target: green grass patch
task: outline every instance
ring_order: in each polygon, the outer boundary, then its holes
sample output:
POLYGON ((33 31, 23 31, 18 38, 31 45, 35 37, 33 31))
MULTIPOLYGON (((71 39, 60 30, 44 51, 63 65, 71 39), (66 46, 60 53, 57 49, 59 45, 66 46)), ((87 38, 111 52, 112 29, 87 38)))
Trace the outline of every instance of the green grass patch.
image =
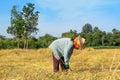
POLYGON ((93 46, 94 49, 120 49, 120 46, 93 46))

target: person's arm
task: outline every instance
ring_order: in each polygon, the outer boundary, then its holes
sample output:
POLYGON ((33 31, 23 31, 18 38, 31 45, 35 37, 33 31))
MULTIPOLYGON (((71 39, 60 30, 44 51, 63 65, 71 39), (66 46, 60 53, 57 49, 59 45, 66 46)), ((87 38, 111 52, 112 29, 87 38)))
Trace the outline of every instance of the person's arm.
POLYGON ((65 69, 69 69, 69 60, 73 51, 73 44, 69 44, 71 45, 66 46, 64 52, 64 57, 65 65, 65 69))

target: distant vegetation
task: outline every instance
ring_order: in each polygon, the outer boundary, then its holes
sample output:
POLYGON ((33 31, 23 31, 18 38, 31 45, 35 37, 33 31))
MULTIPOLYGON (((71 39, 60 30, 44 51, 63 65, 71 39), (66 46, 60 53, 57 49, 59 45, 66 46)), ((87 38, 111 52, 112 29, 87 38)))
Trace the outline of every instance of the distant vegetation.
MULTIPOLYGON (((39 29, 37 27, 38 23, 39 13, 38 11, 34 11, 35 9, 34 4, 30 3, 27 4, 27 5, 23 7, 21 11, 18 11, 16 5, 14 5, 11 11, 11 19, 10 17, 11 24, 6 31, 7 31, 7 33, 12 35, 15 37, 11 38, 6 38, 5 36, 1 35, 0 36, 0 49, 4 49, 19 48, 28 48, 33 49, 44 48, 48 47, 49 44, 53 41, 58 38, 51 35, 49 33, 44 35, 45 36, 41 36, 38 38, 37 38, 31 35, 34 33, 38 34, 37 33, 39 29)), ((111 46, 115 48, 119 48, 120 44, 120 30, 118 30, 115 28, 113 28, 111 32, 108 32, 100 30, 99 27, 95 27, 88 23, 87 22, 84 26, 80 27, 83 30, 80 32, 75 31, 77 30, 73 30, 71 29, 70 31, 62 33, 60 38, 67 37, 71 38, 75 38, 76 36, 80 35, 85 38, 86 38, 87 42, 85 46, 86 47, 102 48, 106 48, 111 46), (105 47, 106 46, 108 47, 105 47)))
MULTIPOLYGON (((120 47, 120 31, 116 29, 113 29, 112 32, 108 32, 102 31, 97 27, 91 28, 93 27, 89 24, 86 24, 82 27, 82 31, 80 33, 76 33, 78 32, 74 30, 71 30, 62 34, 61 37, 62 39, 62 37, 66 37, 73 38, 79 35, 81 35, 81 36, 86 38, 87 42, 85 46, 86 47, 102 48, 120 48, 119 45, 120 47), (88 28, 90 27, 91 29, 88 28)), ((49 34, 45 34, 45 35, 38 38, 33 37, 35 36, 30 36, 28 39, 28 48, 33 49, 44 48, 48 47, 51 42, 58 38, 59 37, 55 37, 49 34)), ((18 47, 17 42, 18 44, 17 39, 16 37, 12 38, 5 38, 5 37, 1 35, 0 38, 0 49, 16 48, 18 47)), ((24 48, 24 40, 22 37, 19 42, 20 42, 19 47, 20 48, 24 48)))

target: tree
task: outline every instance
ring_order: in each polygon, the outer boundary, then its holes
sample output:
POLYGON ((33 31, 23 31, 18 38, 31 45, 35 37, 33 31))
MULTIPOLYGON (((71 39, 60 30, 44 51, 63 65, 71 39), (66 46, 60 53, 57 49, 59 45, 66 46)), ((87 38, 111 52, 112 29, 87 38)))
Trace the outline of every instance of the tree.
POLYGON ((92 35, 93 37, 92 33, 88 33, 90 34, 86 34, 86 39, 87 41, 86 46, 93 46, 94 42, 93 44, 93 39, 92 35))
POLYGON ((120 46, 120 31, 114 28, 113 30, 112 28, 112 34, 113 32, 112 36, 113 40, 113 46, 120 46))
POLYGON ((44 36, 39 38, 37 42, 38 47, 48 47, 52 41, 53 41, 58 38, 52 36, 49 34, 45 34, 44 36))
POLYGON ((62 37, 75 38, 77 35, 77 31, 76 30, 72 31, 74 30, 70 30, 69 32, 62 33, 62 37))
POLYGON ((94 27, 93 32, 96 32, 101 31, 98 27, 94 27))
POLYGON ((3 40, 6 38, 4 36, 0 35, 0 49, 2 49, 4 44, 3 45, 3 40))
POLYGON ((91 33, 92 31, 92 25, 87 23, 88 24, 85 24, 82 28, 82 33, 87 34, 87 33, 91 33))
POLYGON ((28 3, 27 6, 24 6, 21 13, 22 13, 22 17, 23 17, 25 23, 24 28, 24 48, 28 48, 28 41, 27 40, 29 36, 33 33, 37 33, 38 29, 37 27, 38 23, 39 12, 38 11, 34 12, 35 6, 34 8, 34 4, 30 3, 28 3))
POLYGON ((93 41, 94 45, 92 46, 96 46, 97 44, 97 46, 101 45, 104 46, 104 42, 106 34, 105 32, 101 31, 98 27, 94 27, 93 32, 93 39, 94 37, 93 41))
POLYGON ((7 33, 11 34, 15 36, 18 42, 18 49, 20 45, 19 42, 20 44, 20 38, 24 38, 24 48, 28 48, 28 40, 27 40, 28 38, 28 36, 29 38, 32 33, 37 33, 38 29, 36 26, 39 24, 37 23, 39 15, 38 16, 39 12, 38 11, 34 12, 35 6, 34 8, 34 4, 30 3, 28 3, 26 7, 25 5, 20 13, 20 11, 17 11, 17 7, 15 6, 14 5, 11 11, 11 26, 8 27, 7 32, 7 33))
POLYGON ((101 37, 102 41, 102 46, 105 46, 105 44, 107 41, 106 36, 106 32, 104 31, 100 34, 102 34, 102 39, 101 37))
POLYGON ((113 42, 112 34, 113 33, 109 32, 106 34, 106 38, 108 43, 105 45, 109 46, 112 46, 113 42))
POLYGON ((31 36, 28 40, 29 45, 28 43, 29 46, 30 44, 29 48, 32 49, 33 49, 37 48, 37 44, 35 43, 37 43, 37 39, 36 38, 32 36, 32 38, 31 36))
POLYGON ((24 27, 24 21, 20 12, 18 12, 16 8, 18 8, 14 5, 11 11, 11 20, 10 18, 11 22, 11 26, 8 27, 7 32, 9 34, 11 34, 15 36, 18 42, 18 47, 19 49, 20 39, 22 37, 24 30, 23 25, 24 27))
POLYGON ((2 40, 6 38, 4 37, 6 36, 0 35, 0 39, 2 39, 2 40))

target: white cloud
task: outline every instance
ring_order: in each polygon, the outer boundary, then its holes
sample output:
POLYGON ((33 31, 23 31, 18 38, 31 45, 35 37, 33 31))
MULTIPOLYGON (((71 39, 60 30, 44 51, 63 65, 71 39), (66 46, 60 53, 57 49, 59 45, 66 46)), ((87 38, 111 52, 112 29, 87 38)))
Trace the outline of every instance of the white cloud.
POLYGON ((117 4, 120 3, 120 0, 119 2, 116 0, 117 1, 109 0, 55 0, 57 1, 51 0, 43 0, 45 1, 41 0, 36 0, 41 8, 46 9, 46 8, 52 10, 59 10, 59 14, 57 15, 60 20, 64 20, 65 21, 75 19, 79 17, 88 15, 96 11, 98 10, 95 8, 101 7, 105 5, 117 4), (95 9, 97 10, 94 10, 95 9))
MULTIPOLYGON (((118 0, 113 0, 115 1, 111 0, 55 0, 57 1, 51 0, 36 0, 36 2, 40 5, 38 6, 42 9, 48 9, 54 11, 58 15, 54 16, 55 20, 51 20, 54 19, 52 17, 50 21, 49 19, 48 21, 48 17, 51 17, 48 14, 50 13, 46 11, 46 13, 42 14, 42 11, 41 13, 40 24, 41 28, 40 29, 47 33, 47 32, 52 34, 55 35, 57 34, 57 36, 61 34, 63 32, 71 30, 69 29, 78 30, 78 33, 81 29, 81 25, 82 26, 86 23, 90 23, 94 25, 94 26, 98 26, 98 27, 100 26, 103 30, 108 28, 105 28, 105 26, 108 27, 113 26, 111 25, 116 25, 116 23, 113 15, 106 15, 108 14, 106 10, 102 10, 104 9, 104 7, 108 6, 108 7, 112 5, 114 6, 116 4, 120 4, 120 1, 118 0), (111 24, 108 23, 110 22, 111 24)), ((55 14, 54 12, 53 14, 55 14)))

